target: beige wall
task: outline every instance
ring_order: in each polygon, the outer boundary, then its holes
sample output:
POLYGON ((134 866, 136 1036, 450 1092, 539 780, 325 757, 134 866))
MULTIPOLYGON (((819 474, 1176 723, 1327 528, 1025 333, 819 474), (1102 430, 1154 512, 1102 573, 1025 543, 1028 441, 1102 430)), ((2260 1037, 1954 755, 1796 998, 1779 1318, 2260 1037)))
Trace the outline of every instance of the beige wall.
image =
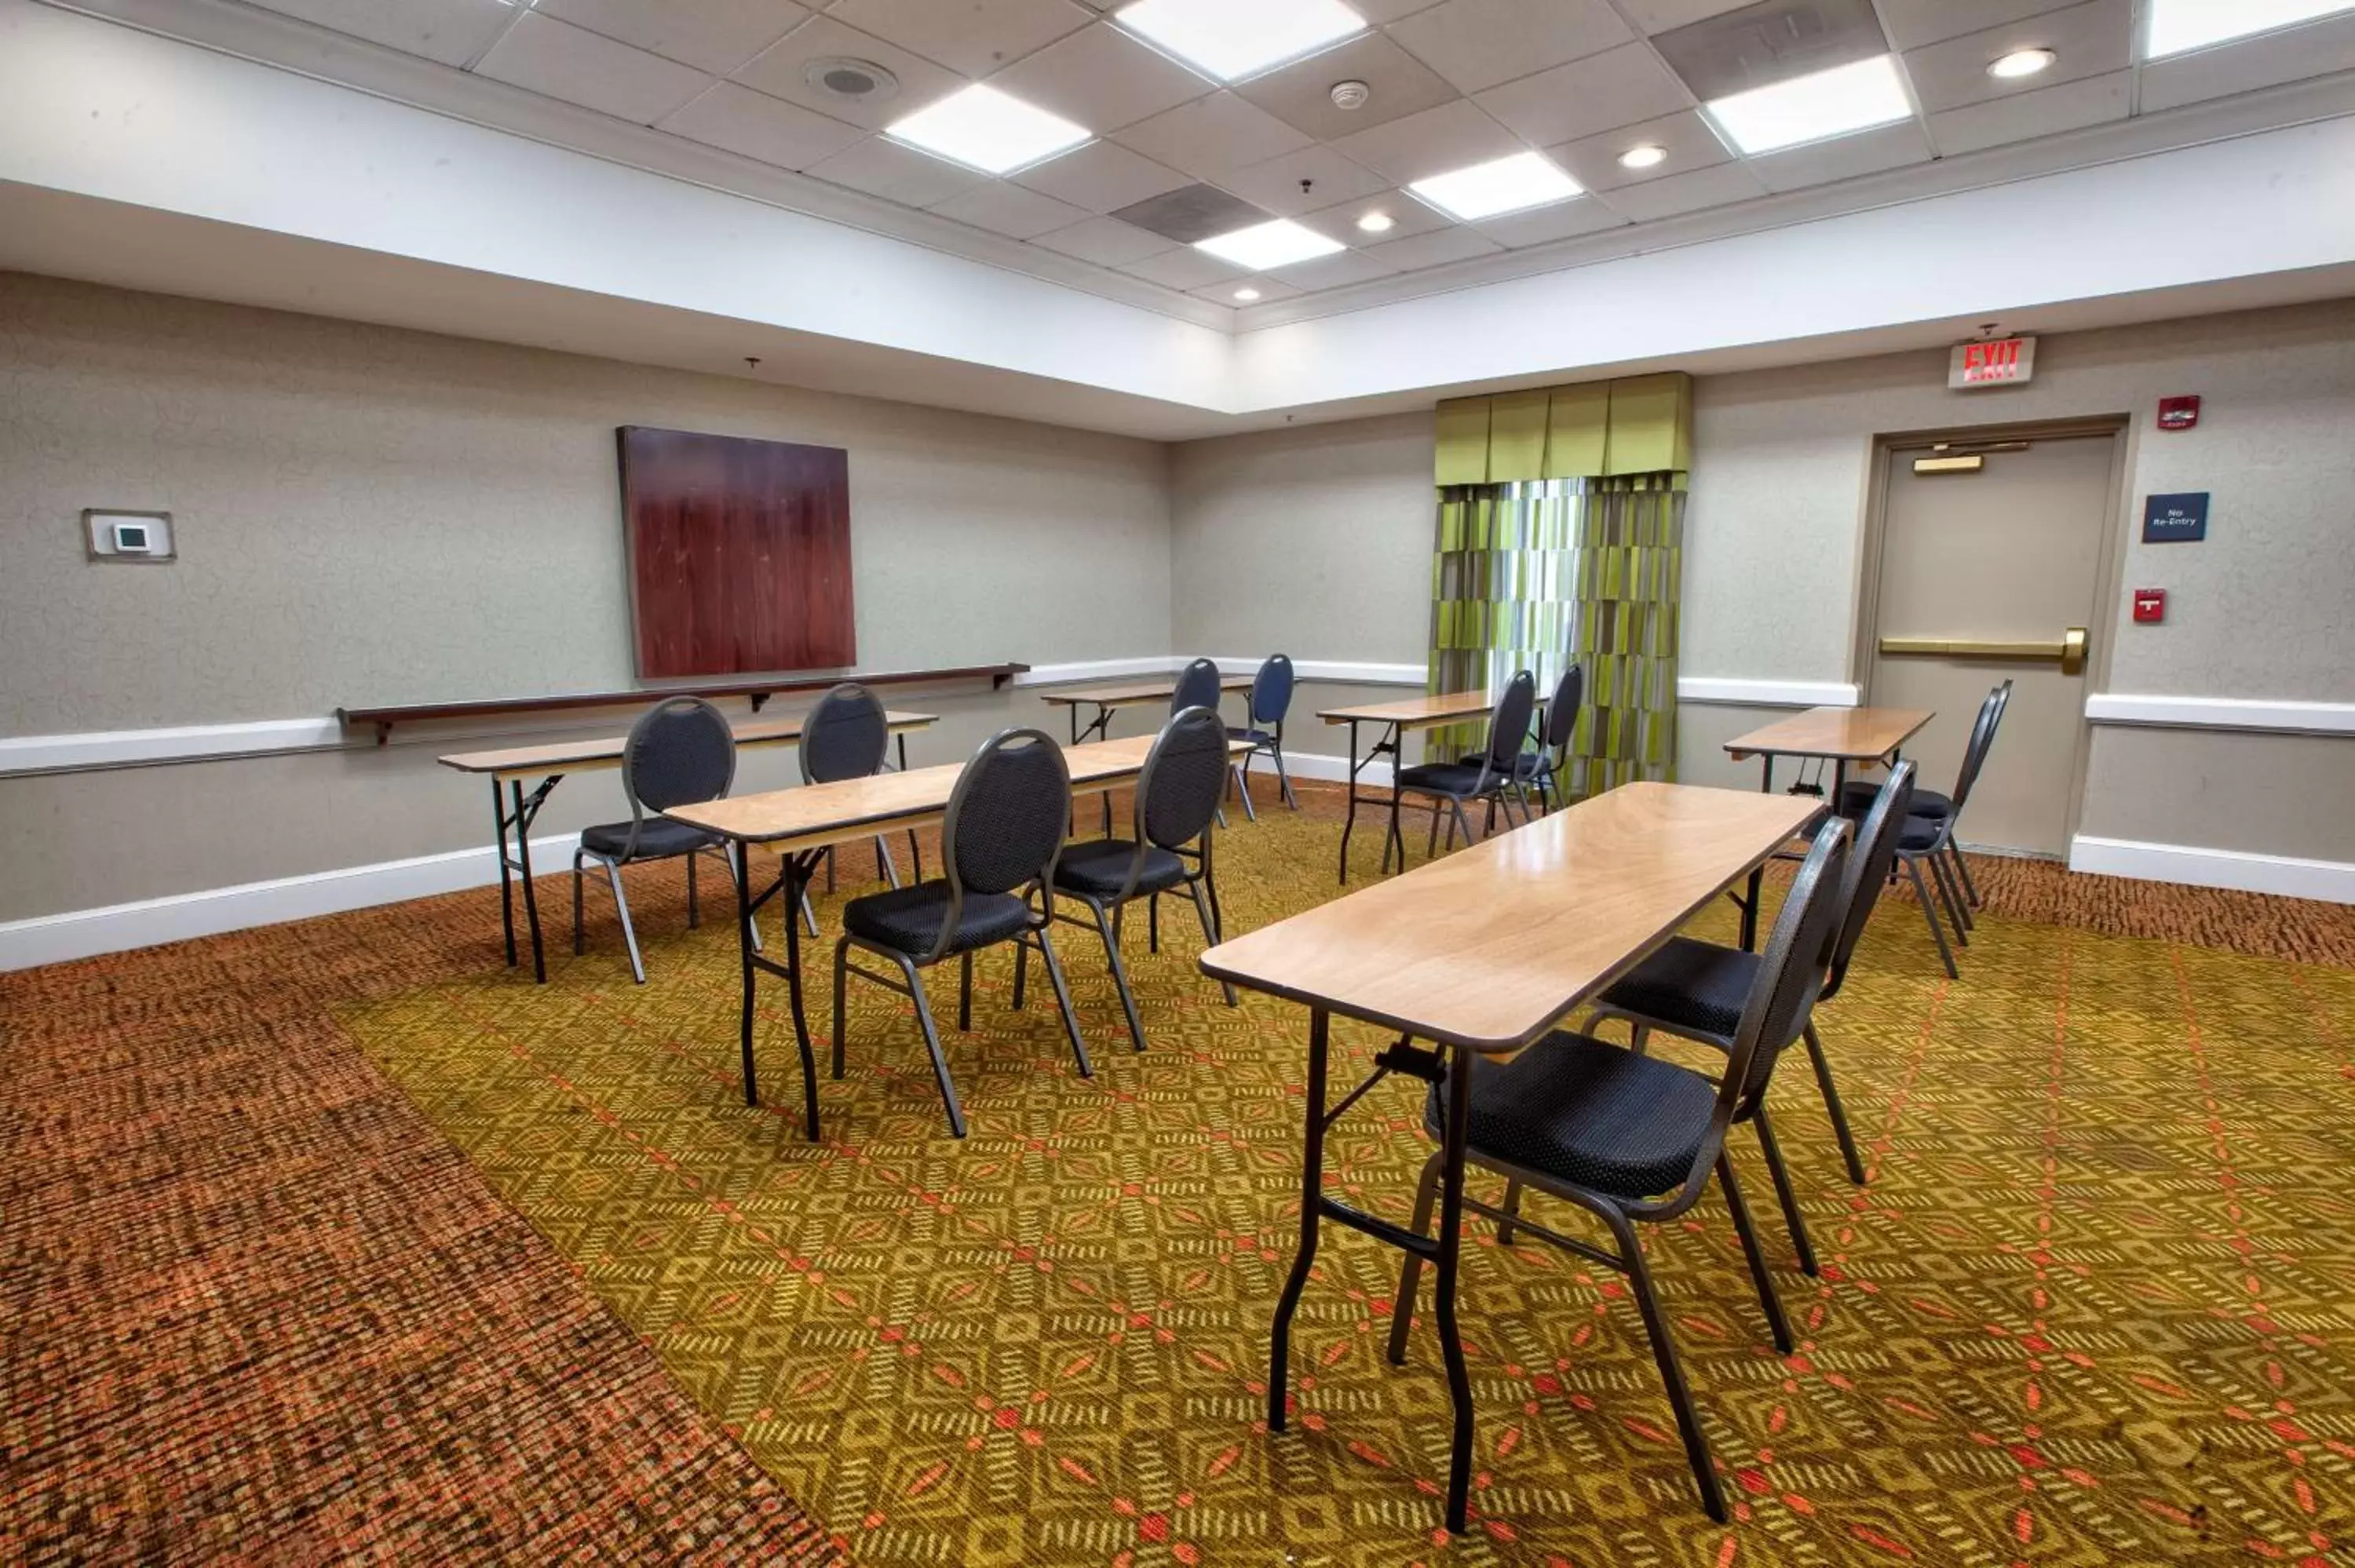
MULTIPOLYGON (((868 668, 1127 658, 1170 647, 1167 451, 1161 444, 383 328, 0 273, 0 736, 321 716, 340 706, 611 688, 633 681, 613 430, 637 422, 848 448, 860 661, 868 668), (84 559, 78 514, 89 505, 172 511, 181 559, 170 567, 94 566, 84 559)), ((420 733, 389 748, 0 780, 9 874, 0 880, 0 921, 489 843, 484 786, 432 767, 447 738, 420 733)), ((1061 721, 1026 695, 896 700, 947 712, 952 723, 911 743, 918 759, 959 757, 999 724, 1061 721)), ((612 773, 561 788, 539 828, 551 832, 623 810, 612 773)), ((791 775, 789 752, 747 761, 747 783, 791 775)))

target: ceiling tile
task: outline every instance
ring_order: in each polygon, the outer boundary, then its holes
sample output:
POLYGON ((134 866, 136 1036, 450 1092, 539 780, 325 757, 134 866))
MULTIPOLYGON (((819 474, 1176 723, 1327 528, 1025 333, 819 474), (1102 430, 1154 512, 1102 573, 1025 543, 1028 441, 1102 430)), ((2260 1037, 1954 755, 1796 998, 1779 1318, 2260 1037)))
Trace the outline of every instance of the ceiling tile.
POLYGON ((1626 221, 1618 212, 1592 196, 1584 196, 1484 221, 1472 227, 1508 248, 1520 248, 1579 236, 1621 226, 1626 221))
POLYGON ((1033 242, 1058 252, 1105 266, 1115 267, 1173 249, 1172 241, 1108 217, 1091 217, 1069 227, 1037 237, 1033 242))
POLYGON ((2019 20, 2056 8, 2061 0, 1880 0, 1878 8, 1891 43, 1900 50, 1908 50, 2019 20))
POLYGON ((1688 111, 1547 149, 1548 154, 1589 190, 1601 191, 1653 179, 1668 177, 1727 162, 1733 156, 1697 111, 1688 111), (1619 162, 1621 155, 1632 148, 1647 144, 1663 147, 1668 157, 1650 169, 1630 170, 1619 162))
POLYGON ((1367 248, 1367 254, 1401 271, 1414 270, 1497 252, 1502 247, 1486 236, 1467 228, 1450 228, 1392 241, 1367 248))
POLYGON ((1236 85, 1233 90, 1296 129, 1322 140, 1345 135, 1405 117, 1459 97, 1455 88, 1382 33, 1368 32, 1303 60, 1236 85), (1367 102, 1357 110, 1343 110, 1331 101, 1334 84, 1352 79, 1364 82, 1371 91, 1367 102))
POLYGON ((1268 221, 1269 214, 1233 194, 1211 185, 1195 183, 1120 209, 1111 216, 1180 245, 1232 233, 1268 221))
POLYGON ((1315 145, 1221 177, 1221 185, 1270 212, 1288 217, 1368 196, 1390 189, 1390 181, 1324 145, 1315 145))
POLYGON ((642 124, 659 121, 699 93, 712 79, 703 72, 533 12, 526 12, 475 68, 478 74, 642 124))
POLYGON ((2139 111, 2148 113, 2192 102, 2355 68, 2355 16, 2342 15, 2257 37, 2144 65, 2139 111))
POLYGON ((964 79, 917 55, 846 25, 832 16, 817 15, 734 73, 734 79, 745 85, 871 130, 881 130, 964 85, 964 79), (814 59, 836 56, 858 58, 885 67, 899 79, 898 92, 880 102, 846 101, 810 86, 804 79, 804 69, 814 59))
POLYGON ((1224 175, 1305 147, 1311 139, 1231 91, 1220 91, 1130 126, 1117 133, 1117 139, 1134 150, 1203 179, 1214 180, 1224 175))
POLYGON ((995 87, 1103 134, 1214 92, 1217 85, 1108 24, 1098 22, 1058 41, 988 79, 995 87))
POLYGON ((2132 60, 2133 5, 2130 0, 2089 0, 2085 3, 1908 52, 1902 58, 1923 111, 1933 113, 1970 104, 2015 98, 2068 81, 2128 69, 2132 60), (2040 48, 2055 51, 2055 62, 2035 77, 2003 81, 1987 74, 1987 65, 2014 51, 2040 48))
POLYGON ((395 49, 459 67, 470 62, 495 39, 514 16, 513 8, 502 0, 416 0, 398 6, 384 5, 381 0, 254 0, 268 9, 395 49))
POLYGON ((809 16, 810 11, 791 0, 538 0, 536 10, 627 44, 716 74, 731 73, 809 16))
POLYGON ((1930 134, 1942 154, 1951 155, 2128 118, 2132 101, 2133 72, 2118 72, 2018 94, 1930 116, 1930 134))
POLYGON ((1136 261, 1123 264, 1119 270, 1170 288, 1190 291, 1221 281, 1245 277, 1248 271, 1192 247, 1183 247, 1136 261))
POLYGON ((1527 150, 1523 143, 1468 100, 1460 99, 1419 114, 1334 141, 1332 146, 1355 161, 1376 170, 1401 185, 1527 150))
POLYGON ((1759 4, 1653 36, 1651 45, 1697 99, 1707 101, 1888 55, 1891 47, 1871 0, 1762 0, 1759 4))
POLYGON ((1011 175, 1020 185, 1092 212, 1109 212, 1193 183, 1190 176, 1150 160, 1114 142, 1100 139, 1011 175))
POLYGON ((1397 268, 1363 251, 1345 250, 1287 266, 1276 274, 1283 280, 1307 291, 1341 287, 1394 274, 1397 268))
POLYGON ((1453 228, 1452 220, 1402 190, 1388 190, 1361 199, 1347 202, 1298 217, 1295 220, 1316 232, 1348 245, 1367 245, 1393 242, 1407 238, 1453 228), (1392 218, 1394 227, 1377 237, 1357 228, 1358 220, 1366 211, 1379 209, 1392 218))
POLYGON ((1863 175, 1928 160, 1934 155, 1921 124, 1909 121, 1892 125, 1767 154, 1748 159, 1748 165, 1771 190, 1784 192, 1863 175))
MULTIPOLYGON (((1620 0, 1621 8, 1646 35, 1656 35, 1744 7, 1754 0, 1620 0)), ((1941 4, 1954 4, 1955 0, 1935 0, 1941 4)))
POLYGON ((1733 162, 1688 174, 1672 175, 1620 187, 1591 199, 1604 202, 1636 222, 1646 222, 1761 197, 1769 194, 1764 185, 1743 164, 1733 162))
POLYGON ((989 177, 880 137, 871 137, 811 166, 804 172, 830 182, 911 207, 927 207, 981 183, 989 177))
POLYGON ((1095 14, 1070 0, 834 0, 828 14, 845 23, 910 49, 954 70, 975 78, 984 77, 1089 24, 1095 14))
POLYGON ((1227 281, 1190 291, 1196 296, 1231 306, 1266 303, 1284 299, 1297 297, 1303 291, 1266 274, 1255 274, 1239 281, 1227 281), (1258 291, 1260 298, 1241 302, 1233 298, 1234 291, 1240 287, 1248 287, 1258 291))
POLYGON ((867 132, 730 82, 717 81, 704 93, 659 122, 658 129, 781 167, 801 171, 865 138, 867 132))
POLYGON ((1523 0, 1448 0, 1391 26, 1391 35, 1463 92, 1470 93, 1633 41, 1636 36, 1605 0, 1560 0, 1536 6, 1523 0))
POLYGON ((1658 118, 1692 106, 1691 96, 1646 45, 1633 44, 1548 70, 1476 95, 1476 101, 1487 112, 1532 143, 1541 146, 1573 141, 1621 126, 1658 118))
POLYGON ((1441 0, 1348 0, 1351 7, 1371 24, 1378 26, 1384 26, 1430 8, 1441 0))
POLYGON ((1089 215, 1083 209, 1001 179, 991 179, 933 206, 929 209, 939 215, 1018 239, 1026 239, 1068 227, 1089 215))

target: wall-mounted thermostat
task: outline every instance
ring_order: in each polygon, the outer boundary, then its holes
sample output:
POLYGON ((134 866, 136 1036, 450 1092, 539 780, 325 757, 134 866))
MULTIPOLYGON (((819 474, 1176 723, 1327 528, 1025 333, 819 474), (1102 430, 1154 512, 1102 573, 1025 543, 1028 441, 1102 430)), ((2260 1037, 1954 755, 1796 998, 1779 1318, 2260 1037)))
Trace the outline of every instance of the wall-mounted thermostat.
POLYGON ((165 563, 176 558, 172 521, 169 513, 133 512, 89 509, 82 513, 86 545, 91 560, 150 563, 165 563))

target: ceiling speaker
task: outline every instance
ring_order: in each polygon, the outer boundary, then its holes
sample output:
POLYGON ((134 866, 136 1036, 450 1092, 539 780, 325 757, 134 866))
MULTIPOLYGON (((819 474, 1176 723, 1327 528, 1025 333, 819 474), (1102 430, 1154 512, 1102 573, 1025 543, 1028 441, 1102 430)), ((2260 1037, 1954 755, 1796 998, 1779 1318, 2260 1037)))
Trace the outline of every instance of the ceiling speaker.
POLYGON ((847 57, 821 57, 806 62, 803 72, 805 83, 817 93, 847 102, 870 104, 887 101, 896 96, 900 84, 889 69, 871 61, 847 57))

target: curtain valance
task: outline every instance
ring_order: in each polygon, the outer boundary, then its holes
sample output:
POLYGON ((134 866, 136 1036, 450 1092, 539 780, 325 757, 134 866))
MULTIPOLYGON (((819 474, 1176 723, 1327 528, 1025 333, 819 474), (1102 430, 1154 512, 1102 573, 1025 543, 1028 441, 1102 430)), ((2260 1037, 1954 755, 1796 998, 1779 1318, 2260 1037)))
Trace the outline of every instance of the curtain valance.
POLYGON ((1686 471, 1690 467, 1692 392, 1690 376, 1681 372, 1443 401, 1438 408, 1434 483, 1441 487, 1560 479, 1604 477, 1686 471))

